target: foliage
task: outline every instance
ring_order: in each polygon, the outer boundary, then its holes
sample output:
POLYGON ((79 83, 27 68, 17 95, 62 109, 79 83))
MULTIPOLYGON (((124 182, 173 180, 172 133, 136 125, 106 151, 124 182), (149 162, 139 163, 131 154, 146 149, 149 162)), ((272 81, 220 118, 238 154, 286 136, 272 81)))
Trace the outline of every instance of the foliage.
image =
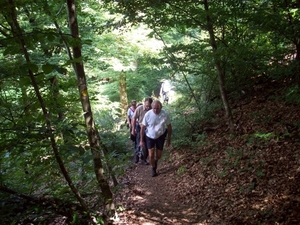
MULTIPOLYGON (((243 128, 243 133, 239 133, 234 137, 226 132, 228 128, 224 126, 207 134, 206 144, 198 146, 199 150, 193 152, 187 151, 187 148, 178 148, 163 152, 168 154, 167 160, 159 161, 158 171, 162 179, 153 179, 149 175, 149 169, 141 166, 136 170, 129 171, 128 175, 134 182, 131 187, 126 188, 120 194, 123 198, 123 204, 130 204, 130 208, 126 210, 121 218, 135 224, 151 222, 152 218, 159 215, 171 221, 194 224, 198 223, 215 224, 243 224, 252 225, 261 224, 265 225, 274 223, 287 224, 299 223, 299 204, 298 200, 299 190, 298 180, 299 176, 299 123, 300 117, 298 104, 287 104, 279 98, 268 98, 270 91, 277 87, 281 87, 282 83, 274 84, 270 87, 268 83, 262 88, 255 91, 242 105, 243 115, 240 119, 243 128), (156 193, 157 198, 143 194, 149 192, 155 192, 158 184, 161 190, 156 193), (257 115, 262 118, 267 115, 268 123, 257 123, 257 115), (189 213, 182 213, 174 214, 171 209, 175 208, 182 212, 190 209, 189 213), (143 201, 151 199, 152 204, 145 206, 143 201), (143 212, 137 215, 137 210, 143 205, 143 212), (139 196, 133 200, 128 201, 129 196, 139 196), (157 211, 153 212, 153 205, 157 206, 157 211), (289 132, 289 137, 284 133, 289 132), (164 198, 164 204, 160 203, 164 198), (184 203, 179 205, 178 202, 184 203)), ((282 96, 283 89, 277 89, 276 96, 282 96)), ((213 117, 219 117, 220 110, 213 117)), ((241 100, 235 100, 237 105, 241 100)))
MULTIPOLYGON (((154 1, 150 0, 132 1, 83 1, 78 6, 78 19, 81 37, 76 39, 71 37, 68 30, 67 13, 64 9, 65 1, 45 2, 27 0, 25 1, 12 1, 16 6, 17 18, 21 25, 22 35, 29 53, 30 63, 25 61, 15 28, 10 21, 11 9, 7 2, 2 1, 0 13, 0 151, 0 185, 28 195, 44 195, 76 202, 64 181, 51 148, 44 117, 27 71, 32 71, 47 109, 60 154, 72 178, 84 195, 97 192, 90 153, 82 118, 75 75, 71 66, 72 62, 83 62, 87 73, 87 82, 97 128, 99 128, 102 144, 109 150, 104 162, 112 167, 116 176, 121 176, 127 165, 129 155, 127 143, 128 130, 122 126, 124 115, 120 115, 118 81, 121 72, 125 74, 128 100, 135 99, 141 103, 146 96, 158 98, 160 85, 164 79, 170 80, 176 93, 171 104, 164 107, 171 115, 174 132, 172 140, 174 148, 185 147, 197 151, 200 146, 206 146, 209 132, 205 129, 223 125, 223 118, 214 116, 222 107, 219 92, 214 57, 218 56, 222 70, 226 76, 225 86, 231 101, 238 99, 243 103, 243 99, 249 96, 262 84, 280 82, 280 87, 286 91, 282 96, 277 96, 278 101, 283 98, 288 104, 299 104, 299 48, 299 7, 291 1, 233 1, 215 0, 209 2, 209 10, 205 11, 203 2, 191 0, 187 1, 154 1), (218 48, 213 52, 210 43, 207 25, 207 15, 212 19, 218 48), (67 49, 73 46, 82 46, 83 58, 70 60, 67 49)), ((294 137, 299 125, 290 125, 276 133, 269 130, 259 130, 253 125, 255 130, 246 143, 251 146, 259 145, 272 140, 276 141, 294 137)), ((275 123, 266 110, 251 114, 255 122, 266 125, 275 123)), ((227 164, 239 167, 242 155, 235 155, 228 150, 227 164)), ((231 172, 226 170, 221 176, 225 177, 231 172)), ((264 170, 257 173, 263 176, 264 170)), ((277 87, 271 94, 276 93, 277 87)), ((73 218, 78 219, 74 213, 73 218)))
POLYGON ((219 101, 213 102, 202 103, 200 106, 200 110, 196 107, 198 107, 195 102, 191 102, 188 105, 187 102, 184 102, 186 96, 182 96, 184 97, 178 99, 178 102, 174 104, 171 109, 170 113, 172 117, 173 135, 173 139, 172 143, 175 148, 190 147, 193 149, 197 150, 199 145, 205 144, 206 140, 206 130, 212 128, 212 129, 220 123, 219 119, 213 117, 214 112, 220 108, 219 101))
POLYGON ((292 103, 294 103, 299 105, 300 103, 300 98, 299 98, 300 96, 299 87, 298 85, 294 85, 294 86, 289 87, 287 91, 285 97, 285 101, 288 103, 294 104, 292 103))

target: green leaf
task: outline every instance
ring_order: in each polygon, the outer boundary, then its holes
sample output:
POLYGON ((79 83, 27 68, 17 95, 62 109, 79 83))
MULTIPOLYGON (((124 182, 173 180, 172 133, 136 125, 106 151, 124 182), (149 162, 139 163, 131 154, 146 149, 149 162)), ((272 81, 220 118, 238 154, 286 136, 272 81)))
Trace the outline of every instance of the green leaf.
POLYGON ((50 64, 44 64, 46 65, 42 65, 42 69, 45 74, 48 74, 52 72, 54 68, 54 66, 50 64))
POLYGON ((65 68, 56 66, 55 69, 58 73, 65 74, 67 74, 68 70, 67 72, 67 68, 66 70, 65 68))
POLYGON ((83 43, 84 44, 88 45, 92 45, 93 41, 90 39, 86 39, 88 40, 84 40, 83 43))
POLYGON ((18 54, 20 53, 20 48, 17 46, 10 46, 6 47, 3 53, 3 56, 18 54))
POLYGON ((70 64, 74 63, 78 63, 82 62, 83 58, 82 57, 78 57, 80 58, 77 58, 70 60, 67 61, 67 65, 70 64))
POLYGON ((91 155, 87 155, 87 156, 83 158, 83 162, 84 164, 88 164, 92 159, 93 161, 93 156, 91 155))
POLYGON ((33 63, 28 63, 27 65, 30 70, 34 73, 38 72, 38 68, 39 69, 37 65, 33 63))
POLYGON ((55 35, 51 33, 47 34, 47 39, 51 42, 53 42, 55 39, 55 35))
POLYGON ((71 145, 69 145, 67 146, 67 150, 70 154, 73 153, 78 153, 80 151, 79 147, 71 145))

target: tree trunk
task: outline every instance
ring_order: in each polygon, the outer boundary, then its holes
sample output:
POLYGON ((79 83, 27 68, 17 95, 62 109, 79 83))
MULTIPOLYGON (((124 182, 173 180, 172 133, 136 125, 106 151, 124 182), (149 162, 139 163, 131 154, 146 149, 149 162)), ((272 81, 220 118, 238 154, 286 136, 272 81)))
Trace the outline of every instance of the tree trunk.
MULTIPOLYGON (((57 30, 58 34, 59 34, 61 39, 65 46, 65 48, 67 52, 69 59, 71 60, 73 59, 71 51, 63 34, 57 22, 57 21, 53 20, 55 21, 53 21, 57 30)), ((110 165, 107 163, 106 162, 107 167, 107 171, 108 170, 113 182, 114 186, 117 186, 118 184, 117 180, 110 165)), ((103 152, 104 155, 108 155, 108 152, 106 147, 101 141, 100 137, 99 136, 100 143, 100 147, 103 152)), ((49 10, 48 11, 49 7, 47 3, 45 3, 44 8, 48 15, 51 16, 51 14, 49 10)), ((75 72, 75 64, 72 64, 74 70, 75 72)), ((68 139, 64 138, 66 144, 66 140, 68 139)), ((63 134, 66 138, 67 137, 67 136, 63 134)))
MULTIPOLYGON (((56 160, 70 188, 74 194, 81 205, 88 214, 89 216, 89 210, 84 200, 81 196, 79 192, 73 183, 67 171, 59 154, 58 148, 52 131, 50 118, 43 99, 39 90, 39 88, 37 82, 33 73, 30 69, 28 69, 28 73, 32 84, 41 107, 43 113, 45 117, 47 129, 47 134, 49 137, 51 142, 51 146, 53 150, 56 160)), ((23 53, 26 61, 28 64, 31 62, 25 41, 23 38, 23 34, 18 22, 16 13, 16 9, 13 0, 9 0, 10 7, 11 11, 11 23, 10 23, 12 31, 14 35, 20 44, 23 53)))
MULTIPOLYGON (((296 81, 300 86, 300 40, 299 36, 295 36, 292 40, 293 44, 295 45, 296 51, 296 56, 295 58, 297 65, 296 81)), ((289 12, 288 15, 288 20, 290 27, 296 27, 298 26, 294 24, 298 24, 298 21, 295 22, 292 15, 291 16, 291 12, 289 12)), ((297 0, 297 3, 294 5, 296 5, 298 10, 300 9, 300 0, 297 0)), ((290 2, 286 0, 285 1, 285 5, 287 8, 290 7, 290 2)), ((295 29, 294 32, 296 33, 295 29)))
POLYGON ((120 101, 121 115, 125 115, 126 118, 128 106, 129 105, 127 97, 126 86, 126 76, 124 72, 121 72, 120 76, 119 77, 119 87, 120 97, 120 101))
POLYGON ((227 93, 225 87, 225 74, 222 68, 221 64, 220 59, 216 53, 217 51, 217 45, 213 28, 213 25, 211 19, 209 15, 209 9, 208 0, 203 0, 204 4, 205 10, 207 14, 206 19, 207 27, 209 34, 210 38, 210 42, 214 55, 214 61, 216 68, 218 76, 219 86, 220 91, 223 104, 225 111, 226 117, 229 123, 229 128, 231 133, 235 132, 234 131, 234 126, 233 119, 230 106, 228 100, 227 93))
MULTIPOLYGON (((101 158, 100 137, 98 131, 95 127, 93 116, 89 99, 87 86, 85 73, 84 69, 83 62, 77 62, 73 64, 75 69, 75 73, 77 77, 77 80, 80 97, 81 102, 84 114, 88 138, 92 154, 93 154, 94 169, 98 183, 101 189, 103 195, 106 213, 108 217, 114 216, 115 210, 113 200, 113 196, 106 178, 104 175, 104 171, 101 158)), ((79 38, 79 33, 76 13, 75 10, 75 0, 67 0, 68 15, 70 31, 73 38, 79 38)), ((80 46, 73 46, 73 59, 79 59, 82 57, 81 50, 80 46)))

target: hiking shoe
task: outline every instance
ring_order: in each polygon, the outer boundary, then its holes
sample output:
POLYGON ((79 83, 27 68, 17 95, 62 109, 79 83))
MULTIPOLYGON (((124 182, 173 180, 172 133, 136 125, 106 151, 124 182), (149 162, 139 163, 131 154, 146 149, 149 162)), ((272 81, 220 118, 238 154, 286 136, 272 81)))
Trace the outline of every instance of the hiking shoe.
POLYGON ((142 160, 142 164, 145 165, 149 165, 149 164, 146 160, 142 160))
POLYGON ((152 167, 152 171, 151 176, 153 177, 157 176, 156 169, 155 167, 152 167))
POLYGON ((139 162, 139 155, 137 154, 135 154, 134 158, 134 162, 137 163, 139 162))

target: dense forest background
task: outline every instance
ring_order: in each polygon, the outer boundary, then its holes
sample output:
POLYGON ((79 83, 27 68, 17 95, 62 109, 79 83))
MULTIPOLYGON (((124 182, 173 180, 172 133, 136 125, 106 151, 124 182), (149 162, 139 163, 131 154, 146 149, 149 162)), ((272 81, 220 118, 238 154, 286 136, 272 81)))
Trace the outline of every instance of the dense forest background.
MULTIPOLYGON (((55 214, 65 215, 68 224, 102 224, 118 213, 113 197, 118 190, 118 180, 130 163, 132 152, 128 150, 128 130, 124 123, 128 104, 133 99, 142 102, 145 97, 160 98, 159 91, 161 83, 168 80, 173 86, 169 104, 163 107, 171 114, 174 133, 172 143, 174 149, 189 149, 197 152, 207 137, 207 132, 225 125, 226 131, 233 139, 246 133, 248 140, 259 138, 269 141, 275 139, 279 140, 300 129, 299 121, 289 125, 293 129, 284 132, 257 130, 247 133, 241 125, 241 106, 245 99, 253 94, 260 84, 279 84, 263 100, 274 99, 289 105, 300 105, 300 61, 300 2, 291 0, 268 0, 260 1, 234 0, 172 1, 164 0, 90 1, 58 0, 54 1, 10 0, 0 0, 0 172, 0 197, 3 209, 0 218, 7 224, 25 224, 34 220, 36 224, 42 224, 55 214), (222 116, 217 118, 216 112, 220 112, 222 116), (281 94, 276 94, 279 89, 281 94)), ((299 143, 299 135, 292 140, 299 143)), ((279 119, 278 123, 285 123, 279 119)))

